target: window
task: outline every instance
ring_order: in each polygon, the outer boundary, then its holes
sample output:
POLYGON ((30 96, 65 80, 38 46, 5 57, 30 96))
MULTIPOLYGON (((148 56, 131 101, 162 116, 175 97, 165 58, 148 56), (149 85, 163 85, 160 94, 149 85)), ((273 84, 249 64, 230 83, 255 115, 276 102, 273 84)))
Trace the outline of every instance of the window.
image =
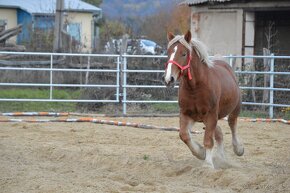
POLYGON ((81 38, 81 24, 79 23, 69 23, 67 26, 67 30, 68 34, 72 36, 76 41, 80 42, 81 38))
POLYGON ((54 16, 44 15, 38 15, 34 16, 34 29, 42 30, 44 31, 53 30, 54 28, 55 23, 54 19, 55 20, 54 16))

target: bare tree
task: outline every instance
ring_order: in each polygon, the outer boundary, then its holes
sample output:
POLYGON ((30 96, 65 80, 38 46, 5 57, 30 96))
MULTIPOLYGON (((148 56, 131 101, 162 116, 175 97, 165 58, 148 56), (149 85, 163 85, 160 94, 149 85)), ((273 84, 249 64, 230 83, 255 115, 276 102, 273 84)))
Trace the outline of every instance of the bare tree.
POLYGON ((141 30, 148 38, 153 40, 157 42, 162 45, 166 45, 167 44, 166 33, 168 31, 175 32, 173 33, 180 34, 185 33, 189 28, 190 30, 190 8, 187 6, 174 6, 171 11, 166 10, 162 10, 156 14, 148 17, 145 19, 142 25, 142 30, 141 30))
MULTIPOLYGON (((273 21, 269 21, 267 26, 265 28, 265 33, 264 33, 266 40, 266 48, 263 48, 263 55, 268 56, 271 54, 271 51, 275 45, 277 45, 278 42, 275 40, 278 33, 278 32, 275 28, 275 22, 273 21)), ((266 58, 263 61, 264 67, 264 71, 269 71, 270 69, 270 59, 266 58)), ((264 89, 263 94, 262 102, 265 103, 269 100, 269 90, 265 90, 264 89)), ((262 86, 266 87, 269 85, 269 81, 270 79, 269 74, 265 74, 264 77, 264 85, 262 86)), ((265 110, 265 106, 262 106, 263 110, 265 110)))
POLYGON ((274 46, 278 44, 277 40, 276 42, 275 39, 276 35, 277 37, 278 32, 275 28, 275 22, 273 21, 269 21, 267 26, 265 28, 265 32, 264 34, 266 38, 266 49, 271 50, 274 46))

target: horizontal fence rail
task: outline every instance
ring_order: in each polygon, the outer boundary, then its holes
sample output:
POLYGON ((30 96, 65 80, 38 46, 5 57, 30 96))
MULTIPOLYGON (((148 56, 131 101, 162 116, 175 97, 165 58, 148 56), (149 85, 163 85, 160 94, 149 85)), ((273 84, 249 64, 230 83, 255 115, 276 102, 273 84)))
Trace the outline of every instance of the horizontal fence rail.
POLYGON ((5 67, 1 66, 0 71, 31 71, 50 72, 50 79, 49 83, 21 83, 13 82, 6 83, 0 82, 0 86, 21 87, 50 87, 50 91, 48 99, 27 99, 21 98, 23 99, 18 99, 0 98, 0 101, 6 101, 29 102, 69 102, 102 103, 120 103, 119 94, 119 89, 120 85, 119 81, 120 71, 120 55, 94 54, 82 54, 60 53, 50 53, 28 52, 0 52, 0 55, 8 55, 31 56, 46 56, 50 58, 50 67, 41 67, 41 64, 37 67, 28 67, 24 66, 18 67, 10 67, 12 66, 5 67), (94 73, 92 72, 101 73, 116 73, 116 79, 115 84, 59 84, 53 83, 54 79, 53 74, 57 72, 77 72, 94 73), (83 88, 116 88, 115 100, 95 99, 53 99, 53 91, 55 87, 70 88, 74 87, 83 88), (84 69, 74 68, 56 68, 54 65, 54 61, 55 61, 53 57, 66 57, 64 56, 83 57, 88 57, 92 58, 97 57, 105 58, 110 57, 115 59, 116 61, 115 69, 92 69, 88 68, 84 69))
MULTIPOLYGON (((34 67, 22 65, 19 65, 20 60, 17 67, 13 66, 5 66, 0 64, 0 72, 7 72, 18 71, 22 72, 27 71, 49 73, 49 79, 42 83, 28 82, 11 82, 0 81, 0 87, 49 87, 49 96, 46 98, 0 98, 0 101, 21 102, 63 102, 98 103, 122 103, 122 114, 127 115, 127 105, 131 103, 177 103, 177 100, 140 100, 130 99, 127 93, 128 89, 136 88, 141 89, 167 89, 163 84, 157 85, 129 84, 128 80, 129 75, 135 73, 142 75, 142 73, 157 74, 163 73, 164 64, 160 64, 158 69, 132 69, 129 60, 134 59, 166 59, 168 56, 146 55, 135 55, 97 54, 83 54, 61 53, 50 53, 28 52, 0 52, 0 56, 21 56, 46 57, 50 62, 48 66, 38 65, 34 67), (114 89, 113 93, 114 99, 102 99, 98 98, 86 99, 58 99, 53 97, 54 88, 110 88, 114 89), (115 77, 114 84, 107 84, 102 82, 92 83, 83 83, 79 84, 71 83, 56 83, 55 76, 56 73, 63 73, 61 72, 73 73, 78 72, 89 73, 111 73, 115 77), (61 68, 54 64, 58 57, 87 57, 87 63, 80 68, 74 67, 61 67, 61 68), (107 69, 97 66, 91 67, 89 62, 93 59, 98 59, 100 58, 105 59, 109 58, 113 60, 114 65, 107 69)), ((231 66, 233 66, 235 60, 258 59, 269 60, 269 71, 246 70, 236 70, 235 72, 237 76, 248 75, 265 75, 269 76, 269 85, 264 87, 258 86, 240 86, 241 90, 246 90, 269 91, 269 98, 267 102, 261 102, 243 101, 243 105, 248 105, 265 106, 269 107, 269 117, 273 118, 274 114, 273 107, 282 107, 289 108, 290 106, 286 96, 286 103, 274 103, 274 92, 286 92, 289 96, 290 87, 274 87, 275 83, 275 76, 287 76, 289 81, 290 71, 275 71, 275 61, 279 59, 287 60, 290 64, 290 56, 274 56, 273 54, 269 56, 233 56, 235 55, 224 56, 224 59, 228 61, 231 66)), ((178 88, 177 84, 174 88, 178 88)), ((244 61, 240 63, 246 63, 244 61)))

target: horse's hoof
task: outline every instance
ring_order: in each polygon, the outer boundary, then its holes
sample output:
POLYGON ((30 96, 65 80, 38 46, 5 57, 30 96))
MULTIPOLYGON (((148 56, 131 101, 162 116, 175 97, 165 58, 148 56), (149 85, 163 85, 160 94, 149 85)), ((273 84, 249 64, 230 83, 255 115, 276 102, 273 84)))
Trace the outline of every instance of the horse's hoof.
POLYGON ((242 156, 244 153, 244 147, 241 145, 236 145, 238 146, 234 146, 234 153, 238 156, 242 156))
POLYGON ((198 159, 203 160, 207 159, 206 158, 206 154, 205 147, 204 149, 201 145, 199 151, 197 155, 195 155, 198 159))

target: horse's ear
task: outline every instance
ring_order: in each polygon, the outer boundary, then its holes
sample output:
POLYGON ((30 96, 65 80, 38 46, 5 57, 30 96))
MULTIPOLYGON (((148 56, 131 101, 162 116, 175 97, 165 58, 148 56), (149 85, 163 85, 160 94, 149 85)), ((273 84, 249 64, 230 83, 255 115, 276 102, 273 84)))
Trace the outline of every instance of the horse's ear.
POLYGON ((171 32, 167 32, 167 37, 168 41, 170 41, 175 37, 173 33, 171 32))
POLYGON ((189 43, 191 40, 191 34, 190 30, 188 30, 184 37, 185 40, 189 43))

